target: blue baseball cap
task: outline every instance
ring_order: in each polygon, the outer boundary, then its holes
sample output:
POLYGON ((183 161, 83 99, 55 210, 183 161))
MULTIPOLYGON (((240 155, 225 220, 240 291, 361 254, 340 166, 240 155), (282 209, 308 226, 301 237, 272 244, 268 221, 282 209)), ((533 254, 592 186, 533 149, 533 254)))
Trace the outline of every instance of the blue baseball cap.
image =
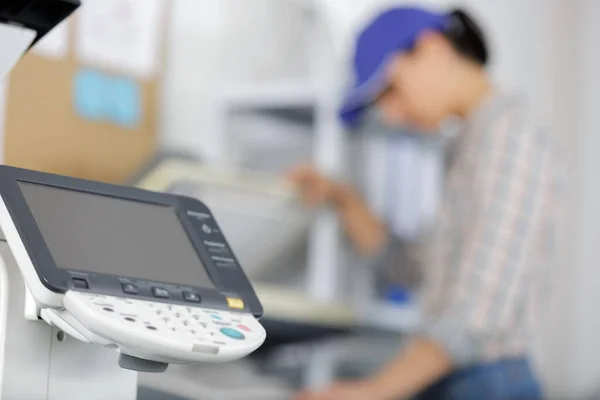
POLYGON ((346 95, 340 113, 341 119, 347 126, 354 126, 358 123, 363 112, 387 87, 386 66, 392 56, 400 52, 408 51, 413 48, 418 37, 425 31, 443 31, 448 25, 451 19, 447 14, 433 12, 423 8, 411 7, 399 7, 385 11, 373 20, 361 33, 356 43, 353 65, 355 76, 354 85, 346 95))

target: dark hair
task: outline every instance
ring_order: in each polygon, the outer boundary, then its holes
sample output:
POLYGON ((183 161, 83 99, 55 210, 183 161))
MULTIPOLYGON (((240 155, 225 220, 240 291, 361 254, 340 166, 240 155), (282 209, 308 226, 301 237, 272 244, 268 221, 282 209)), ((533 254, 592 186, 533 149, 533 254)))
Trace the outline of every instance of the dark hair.
POLYGON ((489 60, 489 56, 485 38, 482 30, 466 12, 460 9, 456 9, 449 14, 450 18, 450 23, 444 34, 460 54, 474 61, 483 66, 487 64, 489 60))

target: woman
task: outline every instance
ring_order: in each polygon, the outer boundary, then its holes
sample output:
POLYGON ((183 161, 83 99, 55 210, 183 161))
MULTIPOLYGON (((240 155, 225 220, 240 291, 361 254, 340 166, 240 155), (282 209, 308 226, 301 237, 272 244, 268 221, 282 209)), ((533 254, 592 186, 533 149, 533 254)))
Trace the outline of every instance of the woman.
MULTIPOLYGON (((425 247, 422 269, 425 278, 421 294, 425 320, 408 347, 376 375, 363 381, 339 383, 320 392, 301 393, 298 400, 389 400, 406 398, 467 400, 494 399, 541 399, 542 392, 530 361, 537 286, 542 275, 547 275, 551 262, 548 240, 555 224, 555 196, 553 189, 556 168, 550 139, 533 124, 529 110, 518 99, 495 88, 485 70, 488 54, 483 34, 465 12, 437 13, 425 9, 402 7, 385 11, 372 22, 358 38, 354 65, 357 82, 342 108, 342 117, 346 123, 356 126, 367 109, 374 109, 391 126, 410 126, 424 132, 435 132, 450 116, 464 120, 462 131, 453 142, 449 158, 445 191, 435 231, 425 247)), ((352 188, 328 179, 309 167, 300 167, 290 174, 307 203, 317 205, 330 204, 336 209, 352 242, 363 254, 374 255, 394 248, 394 241, 386 227, 352 188)))

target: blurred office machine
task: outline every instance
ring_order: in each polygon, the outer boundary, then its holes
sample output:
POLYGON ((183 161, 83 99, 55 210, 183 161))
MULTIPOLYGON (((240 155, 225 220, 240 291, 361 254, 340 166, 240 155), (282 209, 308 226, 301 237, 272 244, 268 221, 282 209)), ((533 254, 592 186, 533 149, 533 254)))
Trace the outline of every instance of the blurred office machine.
POLYGON ((152 157, 156 149, 158 93, 163 73, 164 39, 170 2, 163 0, 86 0, 78 13, 56 28, 30 51, 14 70, 6 83, 6 102, 5 125, 2 150, 4 162, 10 165, 114 183, 122 183, 152 157))
MULTIPOLYGON (((298 202, 293 189, 281 176, 262 172, 245 170, 231 166, 227 167, 206 165, 192 159, 168 157, 156 159, 137 180, 136 186, 150 190, 171 192, 199 198, 208 205, 219 220, 223 231, 227 234, 244 270, 252 281, 265 309, 265 319, 328 327, 347 327, 355 322, 351 308, 340 303, 330 303, 312 299, 304 293, 303 287, 306 261, 306 247, 309 231, 314 221, 314 212, 305 208, 298 202)), ((221 257, 216 248, 213 257, 221 257)))
MULTIPOLYGON (((180 194, 200 199, 208 205, 215 214, 223 230, 233 244, 246 274, 254 280, 264 281, 274 279, 272 275, 283 274, 289 277, 294 275, 294 262, 304 262, 290 257, 303 248, 306 235, 312 220, 311 212, 299 204, 294 197, 293 189, 279 176, 233 168, 213 167, 191 160, 173 157, 158 160, 141 178, 137 186, 151 190, 180 194)), ((218 249, 215 249, 215 257, 219 256, 218 249)))

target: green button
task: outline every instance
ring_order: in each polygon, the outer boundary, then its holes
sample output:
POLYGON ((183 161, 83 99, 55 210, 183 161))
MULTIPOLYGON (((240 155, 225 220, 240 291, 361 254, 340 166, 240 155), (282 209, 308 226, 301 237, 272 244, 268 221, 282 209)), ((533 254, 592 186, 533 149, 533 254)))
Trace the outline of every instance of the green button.
POLYGON ((235 329, 231 328, 221 328, 220 331, 222 334, 236 340, 244 340, 245 336, 239 331, 235 329))

